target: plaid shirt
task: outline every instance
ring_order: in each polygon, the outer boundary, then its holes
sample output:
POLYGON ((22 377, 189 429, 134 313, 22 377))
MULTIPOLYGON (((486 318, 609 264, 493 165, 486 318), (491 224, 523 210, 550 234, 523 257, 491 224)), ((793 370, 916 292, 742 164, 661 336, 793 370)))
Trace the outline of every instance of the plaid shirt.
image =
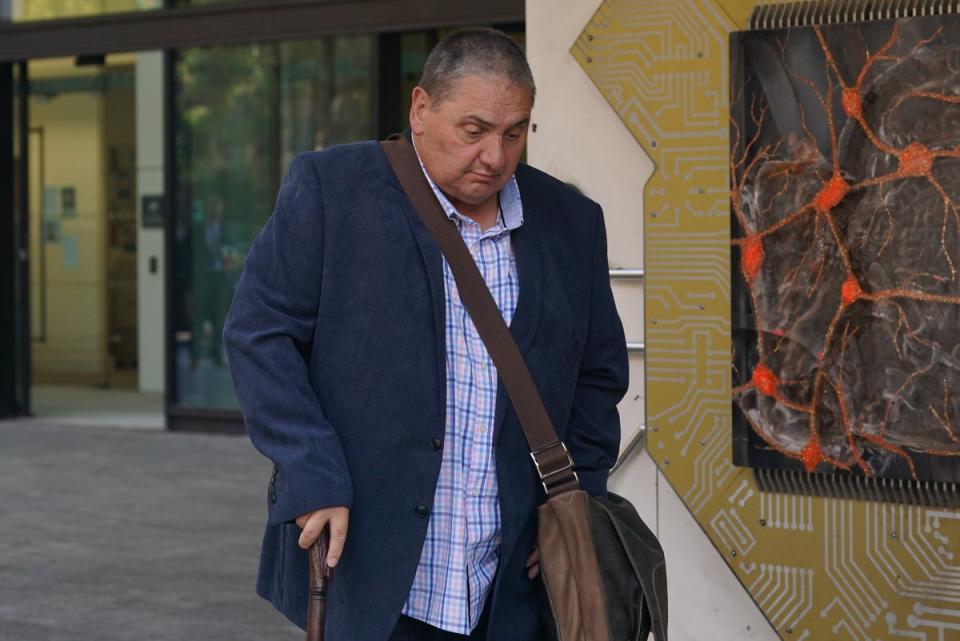
MULTIPOLYGON (((493 446, 494 416, 497 392, 497 371, 461 300, 451 270, 444 258, 446 369, 446 429, 441 469, 418 570, 402 613, 447 631, 467 635, 476 627, 499 561, 501 537, 498 492, 493 446)), ((508 325, 515 310, 519 289, 510 231, 522 225, 523 215, 519 189, 513 177, 500 192, 501 211, 495 225, 482 232, 478 224, 459 213, 424 171, 445 212, 455 222, 508 325)))

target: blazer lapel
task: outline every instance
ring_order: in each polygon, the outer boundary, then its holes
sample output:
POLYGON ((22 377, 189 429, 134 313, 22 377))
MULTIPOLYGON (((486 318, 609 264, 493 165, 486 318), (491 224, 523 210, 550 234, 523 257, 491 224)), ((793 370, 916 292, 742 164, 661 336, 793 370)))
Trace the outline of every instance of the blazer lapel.
POLYGON ((446 388, 446 349, 445 326, 445 290, 443 278, 443 262, 442 254, 419 215, 404 192, 400 190, 400 201, 422 257, 431 296, 435 329, 435 340, 437 352, 437 370, 441 408, 440 415, 445 422, 446 388))
MULTIPOLYGON (((516 308, 510 327, 511 333, 521 353, 525 354, 533 340, 540 320, 542 305, 542 249, 535 225, 538 218, 528 202, 524 200, 524 223, 511 233, 519 283, 519 294, 516 308)), ((497 440, 509 400, 502 382, 498 381, 498 392, 495 410, 494 443, 497 440)))
POLYGON ((535 230, 530 208, 525 205, 525 223, 511 233, 519 283, 519 294, 517 304, 510 327, 511 332, 521 353, 525 352, 531 343, 539 322, 542 303, 542 250, 535 230))
MULTIPOLYGON (((441 407, 441 420, 445 421, 446 391, 446 342, 445 319, 445 288, 443 274, 443 259, 441 251, 432 238, 420 215, 416 210, 396 176, 385 155, 382 154, 390 180, 400 195, 399 199, 422 257, 429 285, 433 308, 437 354, 439 392, 441 407)), ((412 144, 412 131, 408 128, 402 133, 412 144)))

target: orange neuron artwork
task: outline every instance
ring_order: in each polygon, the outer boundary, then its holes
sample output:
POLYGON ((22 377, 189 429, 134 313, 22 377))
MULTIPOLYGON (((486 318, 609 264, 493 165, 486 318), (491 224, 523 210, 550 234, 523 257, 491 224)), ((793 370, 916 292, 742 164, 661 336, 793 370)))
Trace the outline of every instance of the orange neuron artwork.
POLYGON ((732 252, 734 463, 759 468, 932 481, 960 481, 960 17, 943 16, 744 32, 731 37, 730 152, 732 252))

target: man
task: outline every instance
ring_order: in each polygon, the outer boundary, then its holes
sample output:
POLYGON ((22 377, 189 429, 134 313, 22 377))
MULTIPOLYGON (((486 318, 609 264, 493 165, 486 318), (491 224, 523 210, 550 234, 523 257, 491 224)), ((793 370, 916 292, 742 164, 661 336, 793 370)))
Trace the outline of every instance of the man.
MULTIPOLYGON (((409 641, 469 639, 532 641, 541 637, 535 543, 536 507, 545 499, 519 424, 487 352, 461 302, 448 266, 398 183, 377 142, 365 142, 297 156, 281 187, 275 209, 251 249, 224 329, 227 352, 247 428, 254 445, 276 464, 268 492, 268 516, 257 591, 302 628, 306 622, 307 550, 325 525, 332 531, 329 562, 335 568, 328 595, 327 641, 409 641)), ((625 341, 609 285, 604 224, 599 206, 546 174, 520 164, 536 89, 522 50, 502 32, 471 28, 449 35, 431 53, 412 99, 410 134, 424 171, 448 216, 456 223, 518 343, 556 429, 571 451, 583 489, 602 495, 620 441, 617 405, 628 384, 625 341)))

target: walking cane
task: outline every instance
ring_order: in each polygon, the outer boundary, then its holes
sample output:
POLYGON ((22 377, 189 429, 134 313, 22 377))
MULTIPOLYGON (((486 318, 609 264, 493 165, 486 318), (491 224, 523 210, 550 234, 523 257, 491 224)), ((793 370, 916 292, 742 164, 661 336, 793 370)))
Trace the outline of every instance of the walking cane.
POLYGON ((326 614, 327 586, 331 573, 326 561, 329 544, 329 528, 325 526, 316 542, 312 545, 309 551, 309 575, 306 641, 324 641, 324 627, 326 614))

